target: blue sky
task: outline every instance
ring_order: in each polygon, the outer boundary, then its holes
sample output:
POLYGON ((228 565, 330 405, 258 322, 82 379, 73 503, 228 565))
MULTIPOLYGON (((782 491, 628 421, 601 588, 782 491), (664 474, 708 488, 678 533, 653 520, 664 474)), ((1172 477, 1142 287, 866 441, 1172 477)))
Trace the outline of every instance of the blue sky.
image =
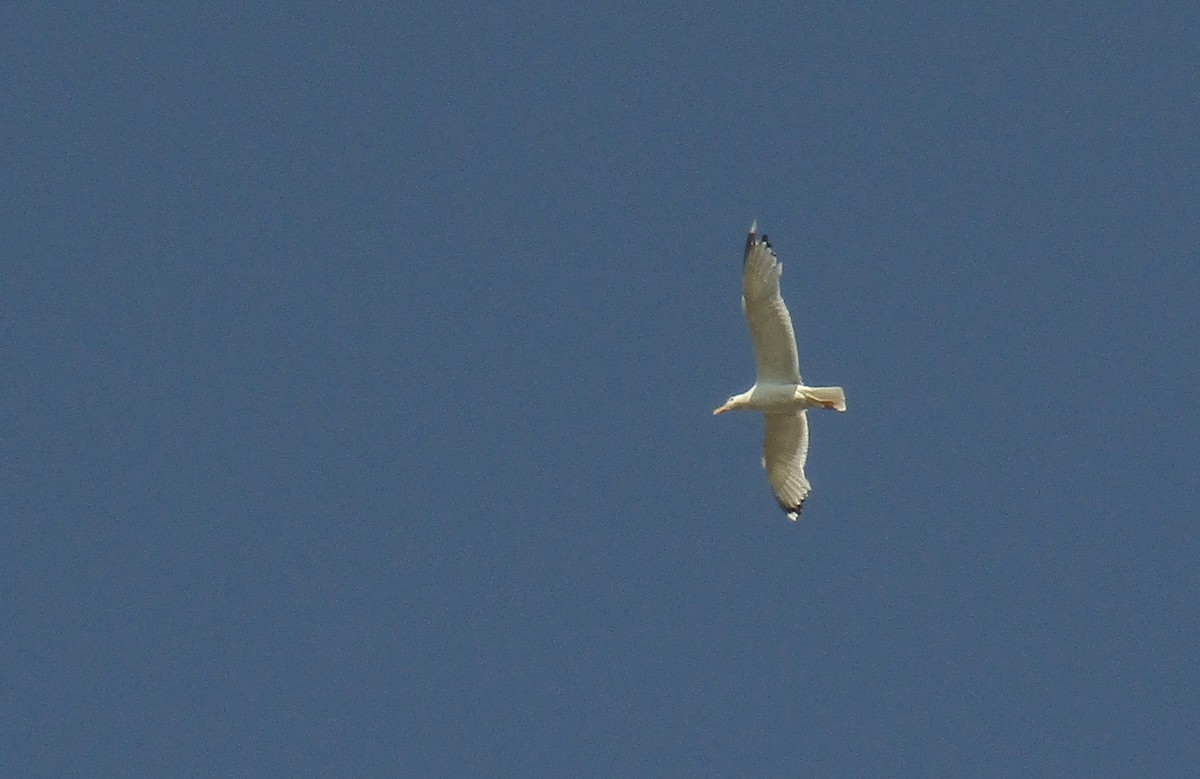
POLYGON ((876 5, 499 7, 216 4, 3 9, 5 230, 0 231, 3 613, 0 771, 20 776, 1186 775, 1200 762, 1198 455, 1200 12, 1194 4, 876 5), (752 382, 753 361, 737 298, 744 231, 755 217, 778 251, 807 381, 846 387, 848 414, 811 413, 810 498, 797 525, 777 509, 760 467, 761 421, 747 413, 711 418, 711 409, 752 382))

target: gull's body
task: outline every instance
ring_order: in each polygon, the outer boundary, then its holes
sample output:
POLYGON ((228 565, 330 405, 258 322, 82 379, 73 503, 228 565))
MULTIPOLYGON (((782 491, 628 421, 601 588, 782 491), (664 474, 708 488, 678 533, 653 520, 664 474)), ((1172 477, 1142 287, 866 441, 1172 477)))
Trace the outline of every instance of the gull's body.
POLYGON ((756 223, 751 226, 746 245, 743 268, 742 305, 752 339, 756 368, 756 384, 745 392, 734 396, 712 413, 717 414, 732 410, 756 410, 764 414, 764 442, 762 463, 779 504, 794 522, 811 488, 803 472, 808 448, 807 408, 821 408, 845 411, 844 391, 839 387, 808 387, 802 383, 795 337, 790 315, 780 293, 779 280, 782 269, 765 235, 757 237, 756 223))

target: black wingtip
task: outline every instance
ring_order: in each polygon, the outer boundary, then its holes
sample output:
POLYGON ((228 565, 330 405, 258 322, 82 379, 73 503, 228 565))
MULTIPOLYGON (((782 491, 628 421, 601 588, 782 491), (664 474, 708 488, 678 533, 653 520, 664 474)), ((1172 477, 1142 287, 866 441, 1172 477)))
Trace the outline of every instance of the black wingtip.
POLYGON ((793 506, 789 507, 780 502, 780 506, 787 515, 789 520, 796 521, 801 515, 803 506, 808 497, 802 499, 793 506))
POLYGON ((759 236, 757 233, 757 224, 756 219, 752 224, 746 240, 744 259, 748 258, 750 252, 756 245, 761 244, 774 256, 774 252, 768 238, 765 234, 759 236))

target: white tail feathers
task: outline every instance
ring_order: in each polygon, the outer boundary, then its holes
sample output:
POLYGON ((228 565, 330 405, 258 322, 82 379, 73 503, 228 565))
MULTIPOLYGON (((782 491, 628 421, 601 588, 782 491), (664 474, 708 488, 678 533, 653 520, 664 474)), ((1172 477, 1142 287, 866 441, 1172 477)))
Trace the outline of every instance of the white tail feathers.
POLYGON ((812 387, 807 390, 808 397, 816 404, 842 412, 846 411, 846 407, 844 391, 841 387, 812 387))

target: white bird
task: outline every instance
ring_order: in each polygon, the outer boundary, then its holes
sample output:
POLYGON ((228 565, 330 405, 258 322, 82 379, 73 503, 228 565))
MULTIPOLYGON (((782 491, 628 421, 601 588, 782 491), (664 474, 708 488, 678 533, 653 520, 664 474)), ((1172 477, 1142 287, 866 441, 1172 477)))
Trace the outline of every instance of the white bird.
POLYGON ((824 408, 843 412, 847 409, 842 387, 807 387, 800 378, 798 354, 791 317, 781 296, 779 282, 782 268, 765 235, 758 238, 754 221, 747 237, 743 266, 742 305, 752 339, 756 368, 756 383, 747 391, 730 397, 723 405, 713 411, 714 415, 740 409, 761 411, 764 416, 764 439, 762 463, 777 500, 790 520, 795 521, 810 490, 804 471, 808 447, 807 408, 824 408))

